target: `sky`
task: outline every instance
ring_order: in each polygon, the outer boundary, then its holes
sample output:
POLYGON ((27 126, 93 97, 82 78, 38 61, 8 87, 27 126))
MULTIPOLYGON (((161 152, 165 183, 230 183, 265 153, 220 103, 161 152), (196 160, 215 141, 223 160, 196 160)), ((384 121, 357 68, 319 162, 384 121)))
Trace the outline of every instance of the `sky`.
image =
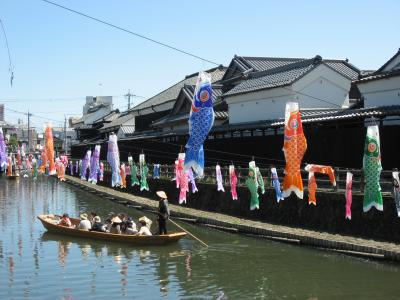
MULTIPOLYGON (((242 56, 293 57, 311 58, 318 54, 324 58, 345 59, 361 69, 377 69, 398 51, 400 46, 399 19, 400 1, 357 1, 311 1, 212 1, 187 1, 71 0, 51 0, 57 3, 218 63, 227 66, 235 54, 242 56)), ((169 87, 189 74, 214 67, 215 65, 174 51, 59 8, 39 0, 0 0, 0 16, 7 35, 14 72, 13 86, 10 85, 9 61, 4 36, 0 30, 0 102, 5 104, 5 120, 10 123, 16 123, 18 118, 27 122, 27 115, 13 111, 33 113, 31 122, 38 130, 42 130, 44 123, 50 121, 56 126, 62 124, 65 117, 81 116, 86 96, 114 95, 114 109, 127 110, 127 99, 123 96, 130 90, 134 94, 133 103, 137 104, 169 87)))

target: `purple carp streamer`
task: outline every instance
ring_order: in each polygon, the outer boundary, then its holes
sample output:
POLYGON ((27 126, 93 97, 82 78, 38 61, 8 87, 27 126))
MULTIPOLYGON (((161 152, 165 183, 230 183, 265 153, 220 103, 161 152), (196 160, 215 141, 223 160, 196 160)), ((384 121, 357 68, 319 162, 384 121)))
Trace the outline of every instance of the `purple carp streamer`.
POLYGON ((211 76, 204 72, 200 72, 197 81, 194 93, 194 97, 189 118, 189 139, 186 145, 185 169, 193 168, 194 171, 201 179, 204 175, 204 163, 205 165, 203 144, 214 123, 214 115, 212 95, 211 76))
POLYGON ((96 145, 91 158, 90 165, 90 175, 88 181, 94 184, 96 184, 98 180, 98 175, 100 170, 99 165, 100 153, 101 147, 100 145, 96 145))
POLYGON ((5 142, 5 141, 2 128, 0 126, 0 166, 2 170, 5 170, 7 166, 7 152, 6 154, 7 148, 5 142))
POLYGON ((87 150, 86 154, 82 161, 81 175, 81 179, 84 180, 88 179, 86 178, 87 170, 90 166, 89 167, 91 156, 91 150, 87 150))
POLYGON ((120 174, 120 164, 119 151, 117 141, 117 137, 114 133, 109 136, 108 147, 107 157, 107 161, 110 165, 112 170, 112 176, 111 185, 112 187, 116 186, 120 186, 122 182, 120 174))

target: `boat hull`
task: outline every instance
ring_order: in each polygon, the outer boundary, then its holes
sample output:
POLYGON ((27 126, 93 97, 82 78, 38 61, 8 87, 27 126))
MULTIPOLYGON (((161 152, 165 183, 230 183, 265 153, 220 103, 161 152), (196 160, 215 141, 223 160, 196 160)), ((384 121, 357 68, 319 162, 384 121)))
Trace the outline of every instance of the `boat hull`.
MULTIPOLYGON (((180 232, 172 233, 165 235, 142 236, 134 235, 116 234, 92 231, 78 230, 78 229, 61 226, 53 223, 54 219, 54 215, 39 215, 38 218, 46 229, 50 232, 53 233, 86 238, 101 240, 112 242, 128 243, 134 245, 164 245, 176 242, 183 238, 187 234, 184 232, 180 232)), ((79 220, 71 218, 72 225, 79 223, 79 220)))

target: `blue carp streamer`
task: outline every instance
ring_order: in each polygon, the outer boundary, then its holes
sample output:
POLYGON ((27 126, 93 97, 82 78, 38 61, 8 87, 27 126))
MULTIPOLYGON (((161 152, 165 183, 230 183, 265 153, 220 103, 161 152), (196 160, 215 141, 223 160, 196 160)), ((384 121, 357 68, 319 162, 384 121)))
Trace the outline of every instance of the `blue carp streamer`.
POLYGON ((199 177, 203 177, 205 160, 204 159, 204 153, 203 144, 214 123, 214 115, 212 95, 211 76, 204 72, 200 72, 197 81, 194 93, 194 97, 192 104, 189 120, 189 139, 186 145, 186 153, 184 166, 185 170, 192 168, 199 177))

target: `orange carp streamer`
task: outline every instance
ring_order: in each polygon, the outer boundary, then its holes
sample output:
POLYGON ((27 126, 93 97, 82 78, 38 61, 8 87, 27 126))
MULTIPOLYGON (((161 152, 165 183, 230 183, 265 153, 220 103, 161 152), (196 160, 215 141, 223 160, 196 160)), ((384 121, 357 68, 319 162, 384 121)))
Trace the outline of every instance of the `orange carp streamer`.
POLYGON ((39 169, 40 172, 43 173, 44 173, 46 168, 47 162, 47 160, 46 149, 44 148, 41 153, 41 165, 39 169))
POLYGON ((306 164, 305 170, 309 172, 308 183, 308 190, 309 200, 308 198, 309 204, 317 205, 316 204, 317 202, 316 197, 317 185, 316 180, 314 175, 315 173, 326 174, 329 176, 330 181, 333 186, 336 186, 336 181, 334 171, 332 167, 323 165, 308 164, 307 166, 306 164))
POLYGON ((284 140, 283 149, 286 161, 285 174, 282 193, 284 198, 289 197, 293 191, 299 199, 303 199, 303 184, 300 169, 301 162, 307 148, 307 142, 303 130, 298 103, 294 102, 289 102, 286 104, 285 117, 284 140))
POLYGON ((53 139, 52 128, 50 124, 48 124, 45 131, 46 141, 46 149, 47 159, 49 162, 49 175, 53 175, 56 174, 54 159, 54 144, 53 139))

